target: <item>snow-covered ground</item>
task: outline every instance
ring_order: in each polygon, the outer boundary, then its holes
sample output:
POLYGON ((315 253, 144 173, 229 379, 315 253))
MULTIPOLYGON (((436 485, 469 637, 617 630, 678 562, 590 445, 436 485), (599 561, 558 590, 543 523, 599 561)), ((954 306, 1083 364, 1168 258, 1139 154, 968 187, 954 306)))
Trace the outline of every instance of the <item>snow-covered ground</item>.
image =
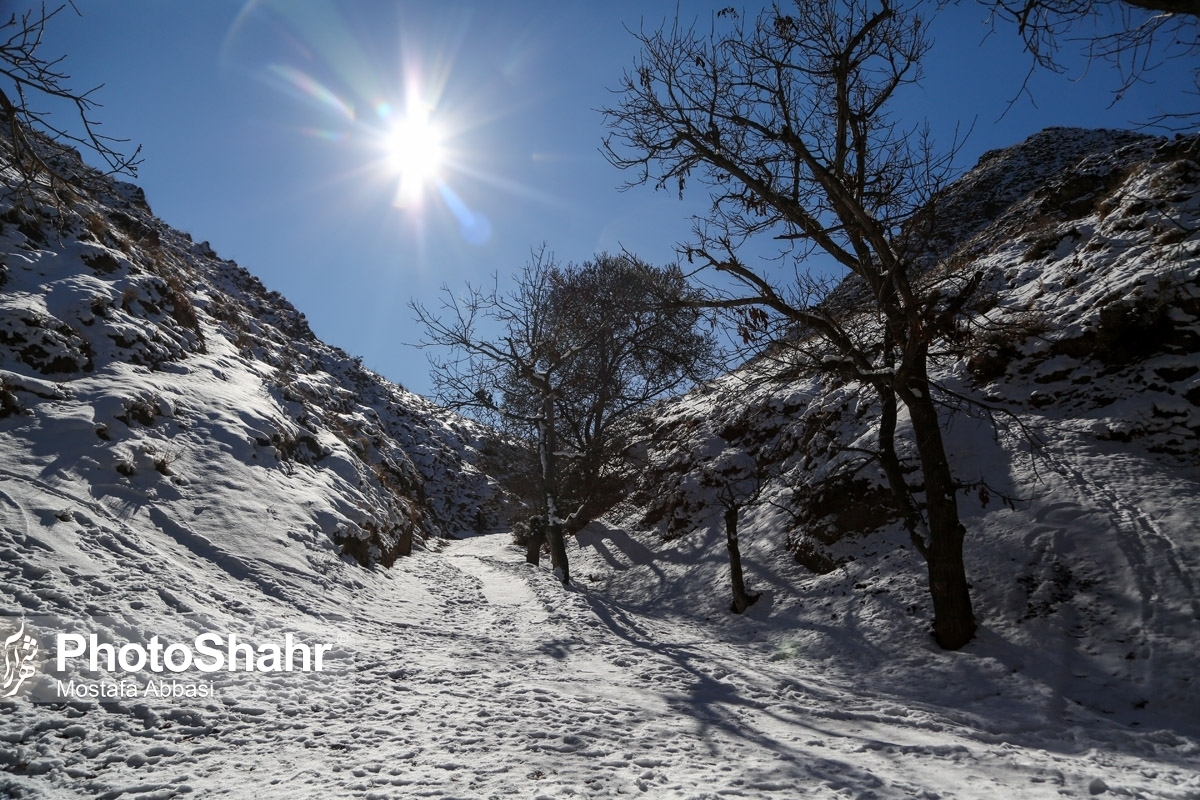
MULTIPOLYGON (((705 531, 657 551, 654 539, 596 525, 570 546, 579 586, 564 591, 545 568, 530 567, 504 533, 466 538, 370 572, 332 556, 266 588, 267 552, 227 555, 237 530, 226 540, 173 539, 167 532, 125 523, 138 517, 126 499, 95 500, 2 479, 5 594, 30 607, 47 598, 58 611, 30 618, 69 630, 100 631, 102 641, 188 641, 198 630, 241 631, 246 641, 279 640, 283 634, 332 645, 327 672, 184 674, 180 684, 208 682, 215 696, 37 704, 21 697, 0 703, 0 795, 16 797, 454 797, 825 797, 1054 798, 1099 795, 1151 798, 1200 798, 1200 733, 1193 696, 1175 703, 1157 690, 1178 688, 1178 649, 1195 649, 1186 637, 1149 643, 1130 674, 1107 683, 1088 653, 1106 650, 1105 627, 1082 626, 1074 639, 1058 616, 1028 620, 1024 639, 987 618, 1019 591, 1001 591, 980 555, 970 564, 985 614, 979 640, 957 654, 936 650, 922 623, 896 608, 898 597, 849 591, 856 574, 841 570, 815 583, 774 548, 748 546, 748 580, 764 596, 743 618, 728 614, 722 537, 705 531)), ((1162 531, 1174 514, 1196 514, 1197 498, 1175 494, 1184 482, 1138 473, 1138 464, 1080 450, 1060 452, 1061 472, 1047 476, 1044 500, 1007 520, 1024 528, 1031 551, 1045 537, 1117 518, 1129 564, 1118 565, 1146 602, 1135 614, 1182 612, 1173 625, 1193 629, 1194 587, 1169 567, 1196 554, 1176 551, 1162 531), (1094 470, 1105 463, 1135 480, 1110 483, 1094 470)), ((94 680, 84 669, 35 680, 94 680)))

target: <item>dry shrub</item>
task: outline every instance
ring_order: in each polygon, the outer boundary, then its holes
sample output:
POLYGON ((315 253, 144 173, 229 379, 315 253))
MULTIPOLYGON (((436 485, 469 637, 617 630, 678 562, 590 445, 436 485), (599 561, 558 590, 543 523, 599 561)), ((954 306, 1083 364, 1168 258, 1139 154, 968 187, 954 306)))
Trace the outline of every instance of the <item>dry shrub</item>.
POLYGON ((984 382, 995 380, 1004 375, 1009 364, 1021 356, 1021 347, 1029 338, 1046 334, 1052 327, 1044 315, 1036 312, 1022 312, 1006 316, 1000 321, 989 321, 989 326, 974 333, 967 346, 967 369, 977 381, 984 382))

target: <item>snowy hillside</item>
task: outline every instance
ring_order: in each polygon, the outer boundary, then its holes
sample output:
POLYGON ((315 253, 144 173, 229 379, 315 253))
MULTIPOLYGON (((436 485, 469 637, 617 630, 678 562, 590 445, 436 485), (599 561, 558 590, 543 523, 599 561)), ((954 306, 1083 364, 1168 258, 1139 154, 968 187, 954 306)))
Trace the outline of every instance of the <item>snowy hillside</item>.
MULTIPOLYGON (((482 442, 478 429, 366 371, 351 357, 314 339, 302 314, 244 270, 154 218, 136 186, 101 183, 69 209, 48 204, 35 213, 21 206, 0 209, 0 357, 6 441, 23 462, 42 454, 36 473, 94 496, 111 493, 173 501, 201 487, 208 503, 219 509, 252 486, 263 505, 285 515, 290 537, 310 543, 330 539, 361 561, 388 563, 429 537, 469 528, 495 493, 494 486, 471 465, 482 442)), ((154 508, 210 539, 226 528, 218 514, 210 520, 165 502, 154 508)))
POLYGON ((747 368, 657 409, 640 447, 644 477, 621 510, 570 541, 575 586, 565 592, 545 568, 528 567, 507 534, 469 536, 472 526, 496 526, 507 508, 485 465, 485 432, 380 379, 312 337, 301 315, 239 268, 155 219, 134 186, 102 186, 70 209, 0 210, 0 611, 6 666, 32 665, 17 696, 0 698, 0 797, 271 797, 1034 798, 1087 797, 1200 798, 1200 263, 1200 143, 1058 129, 986 158, 941 200, 946 221, 930 276, 984 271, 983 289, 938 359, 936 378, 946 390, 978 403, 946 410, 980 635, 962 651, 947 654, 932 644, 923 565, 883 501, 880 478, 853 458, 875 435, 870 399, 856 388, 794 374, 784 383, 747 368), (128 654, 215 634, 260 644, 258 670, 109 671, 55 650, 60 633, 128 654), (721 502, 711 478, 757 467, 761 493, 742 510, 742 551, 748 586, 761 597, 744 615, 731 615, 721 502), (288 638, 325 647, 325 671, 273 669, 267 647, 288 638), (64 685, 115 687, 118 696, 58 695, 64 685), (165 678, 179 697, 148 692, 165 678))
MULTIPOLYGON (((1200 687, 1195 666, 1200 650, 1200 170, 1200 139, 1169 140, 1120 132, 1051 129, 1014 148, 989 154, 942 199, 944 228, 933 278, 983 272, 982 288, 945 343, 933 375, 943 389, 947 435, 967 530, 967 569, 983 631, 975 647, 1062 702, 1074 702, 1136 727, 1171 718, 1191 726, 1200 716, 1200 687)), ((772 615, 808 620, 795 635, 799 654, 823 653, 840 670, 859 660, 890 670, 923 648, 930 618, 922 562, 898 523, 882 472, 862 454, 874 450, 877 411, 871 393, 833 378, 772 379, 788 362, 786 352, 722 378, 682 401, 664 403, 645 428, 645 473, 619 523, 663 536, 671 553, 695 549, 695 530, 720 527, 723 500, 714 486, 750 495, 760 477, 762 495, 744 507, 743 556, 758 571, 749 588, 767 590, 772 615), (809 572, 797 579, 784 548, 809 572), (721 463, 734 482, 713 484, 721 463)), ((623 586, 653 580, 666 599, 695 582, 719 586, 727 569, 721 537, 711 538, 707 558, 667 583, 653 568, 619 576, 623 586)), ((730 598, 724 585, 705 610, 715 615, 730 598)))

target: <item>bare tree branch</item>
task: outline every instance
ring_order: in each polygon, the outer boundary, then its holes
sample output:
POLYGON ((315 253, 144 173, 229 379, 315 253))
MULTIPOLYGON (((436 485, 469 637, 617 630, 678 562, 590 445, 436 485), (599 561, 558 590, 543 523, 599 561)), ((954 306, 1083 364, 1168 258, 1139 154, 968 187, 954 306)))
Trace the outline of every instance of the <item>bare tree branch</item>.
MULTIPOLYGON (((1172 59, 1194 64, 1200 55, 1200 0, 977 0, 991 12, 992 27, 1014 26, 1033 60, 1018 95, 1029 94, 1028 84, 1034 70, 1038 68, 1060 73, 1066 71, 1060 55, 1065 46, 1077 46, 1088 62, 1106 62, 1116 69, 1119 80, 1113 92, 1114 102, 1150 79, 1150 74, 1172 59)), ((1180 111, 1161 114, 1147 122, 1154 126, 1192 128, 1200 117, 1200 112, 1180 111)), ((1188 93, 1200 93, 1200 67, 1192 69, 1193 84, 1188 93)))
POLYGON ((39 51, 47 23, 67 8, 66 4, 50 10, 44 5, 19 15, 13 12, 0 26, 0 168, 12 169, 19 178, 18 193, 28 193, 35 183, 44 180, 52 191, 67 189, 84 178, 72 170, 71 159, 63 157, 71 147, 79 147, 100 157, 107 174, 135 175, 140 162, 140 145, 127 155, 120 147, 129 141, 103 135, 94 114, 99 105, 93 97, 100 86, 81 92, 67 87, 70 76, 61 69, 63 58, 44 58, 39 51), (55 105, 64 105, 71 110, 75 125, 57 122, 53 112, 55 105))
POLYGON ((956 305, 929 286, 918 264, 926 237, 919 214, 950 174, 954 149, 939 154, 923 128, 904 129, 889 112, 901 89, 920 80, 920 62, 929 48, 924 22, 913 8, 867 0, 799 0, 786 8, 776 4, 748 23, 733 15, 715 18, 708 34, 675 24, 634 34, 642 46, 641 57, 619 86, 620 103, 605 110, 611 132, 602 149, 612 164, 632 172, 633 182, 683 190, 695 178, 710 191, 711 209, 695 227, 696 240, 684 249, 690 259, 733 279, 710 298, 714 307, 743 310, 746 331, 777 315, 792 327, 788 340, 814 359, 814 368, 847 375, 872 387, 881 400, 880 461, 905 520, 928 565, 936 638, 945 648, 957 649, 974 637, 975 625, 962 558, 964 536, 928 373, 929 351, 944 313, 956 305), (908 410, 925 490, 923 505, 916 506, 893 447, 899 402, 908 410), (792 257, 798 285, 746 263, 738 254, 749 240, 770 233, 792 257), (838 290, 813 298, 822 274, 809 255, 823 253, 843 270, 838 290))

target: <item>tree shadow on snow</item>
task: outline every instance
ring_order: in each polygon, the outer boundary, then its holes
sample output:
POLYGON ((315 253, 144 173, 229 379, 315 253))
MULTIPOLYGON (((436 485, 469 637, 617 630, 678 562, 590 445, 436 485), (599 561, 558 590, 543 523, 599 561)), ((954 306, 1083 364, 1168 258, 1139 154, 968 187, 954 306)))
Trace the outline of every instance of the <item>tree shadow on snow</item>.
MULTIPOLYGON (((658 673, 665 684, 661 694, 668 705, 700 727, 698 733, 714 756, 726 752, 716 737, 717 732, 733 740, 743 740, 777 755, 778 763, 772 768, 758 770, 748 767, 741 774, 743 788, 752 789, 760 782, 767 786, 784 782, 801 787, 816 781, 829 788, 877 789, 885 782, 870 771, 849 762, 828 758, 814 758, 810 748, 797 747, 795 735, 789 743, 769 732, 770 728, 808 731, 802 743, 847 737, 846 732, 823 728, 788 714, 772 688, 740 685, 722 679, 729 675, 720 668, 714 669, 711 654, 688 645, 651 640, 625 610, 588 593, 585 589, 575 589, 609 630, 642 656, 631 669, 641 668, 652 681, 658 673), (673 689, 671 684, 683 684, 673 689)), ((831 694, 820 699, 821 690, 805 685, 803 692, 832 705, 838 699, 831 694)), ((870 738, 855 736, 866 748, 880 744, 870 738)))

